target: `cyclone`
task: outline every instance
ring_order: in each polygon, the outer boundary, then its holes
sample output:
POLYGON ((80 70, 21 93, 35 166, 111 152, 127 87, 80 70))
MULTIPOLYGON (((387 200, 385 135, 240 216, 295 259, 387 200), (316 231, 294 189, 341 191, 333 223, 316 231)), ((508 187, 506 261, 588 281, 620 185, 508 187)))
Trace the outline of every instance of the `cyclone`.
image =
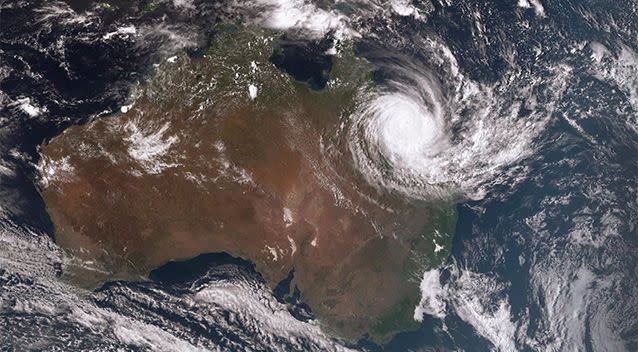
MULTIPOLYGON (((358 108, 350 117, 347 135, 353 159, 361 173, 371 184, 379 188, 397 192, 418 199, 435 199, 482 198, 491 185, 516 176, 517 163, 534 153, 537 138, 549 119, 554 106, 539 106, 535 102, 541 92, 535 90, 535 82, 524 72, 515 67, 504 79, 491 85, 480 84, 466 77, 459 71, 456 60, 448 48, 435 40, 421 40, 419 48, 431 57, 421 60, 405 57, 387 57, 377 58, 381 63, 378 68, 384 78, 362 92, 358 108), (514 88, 520 91, 521 95, 514 97, 505 94, 514 88), (526 81, 530 86, 523 88, 526 81)), ((551 68, 552 83, 557 89, 550 94, 561 95, 560 80, 570 73, 566 68, 551 68)))
POLYGON ((393 87, 388 91, 375 96, 369 104, 362 107, 361 116, 370 119, 364 127, 366 135, 373 139, 381 154, 398 169, 410 169, 424 157, 433 156, 441 151, 446 138, 444 131, 445 127, 445 121, 440 100, 440 93, 436 92, 430 82, 424 80, 415 82, 417 88, 409 87, 398 82, 389 82, 393 87))

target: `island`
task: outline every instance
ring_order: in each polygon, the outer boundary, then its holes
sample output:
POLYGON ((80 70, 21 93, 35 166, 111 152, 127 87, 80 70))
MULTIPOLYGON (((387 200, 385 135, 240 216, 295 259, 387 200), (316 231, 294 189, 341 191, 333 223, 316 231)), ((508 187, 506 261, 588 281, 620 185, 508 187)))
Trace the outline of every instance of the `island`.
POLYGON ((234 26, 220 26, 208 50, 203 55, 175 55, 156 65, 131 90, 129 101, 118 113, 69 128, 40 147, 41 193, 55 228, 55 240, 66 252, 63 279, 85 288, 94 288, 109 280, 145 280, 150 271, 168 262, 187 259, 206 253, 224 252, 250 261, 273 288, 294 270, 293 283, 324 329, 341 338, 354 341, 366 335, 375 342, 384 343, 398 332, 419 327, 413 315, 420 298, 419 284, 424 271, 440 265, 449 254, 456 220, 455 206, 440 201, 424 202, 370 186, 353 163, 347 140, 348 117, 366 90, 374 89, 373 68, 365 59, 356 56, 350 42, 338 42, 326 85, 319 90, 279 69, 271 60, 280 43, 280 33, 234 26))

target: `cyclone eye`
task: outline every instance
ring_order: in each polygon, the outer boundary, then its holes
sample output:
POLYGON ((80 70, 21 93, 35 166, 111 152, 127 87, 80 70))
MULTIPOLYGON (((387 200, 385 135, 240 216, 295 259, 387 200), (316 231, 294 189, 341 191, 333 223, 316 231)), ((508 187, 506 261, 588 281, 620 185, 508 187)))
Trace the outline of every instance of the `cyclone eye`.
POLYGON ((376 108, 378 129, 380 140, 380 148, 385 157, 392 163, 394 167, 410 169, 424 154, 428 154, 435 147, 434 143, 439 132, 435 118, 425 106, 416 101, 401 95, 379 97, 376 108))

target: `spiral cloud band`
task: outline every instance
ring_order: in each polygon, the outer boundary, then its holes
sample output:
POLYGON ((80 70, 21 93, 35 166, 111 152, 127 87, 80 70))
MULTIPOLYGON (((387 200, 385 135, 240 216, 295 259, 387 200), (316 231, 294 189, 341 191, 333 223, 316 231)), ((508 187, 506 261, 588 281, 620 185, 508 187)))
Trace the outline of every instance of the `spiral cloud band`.
POLYGON ((438 42, 429 40, 423 42, 423 49, 429 59, 418 61, 412 58, 391 58, 379 67, 385 78, 361 92, 360 106, 349 119, 348 141, 353 158, 360 172, 370 183, 378 188, 402 193, 415 199, 427 199, 482 198, 491 185, 512 178, 519 161, 532 154, 536 140, 548 122, 553 110, 553 104, 540 105, 540 101, 557 101, 556 97, 564 90, 565 75, 569 74, 569 69, 555 68, 548 70, 548 81, 532 81, 524 71, 514 69, 493 85, 483 85, 469 79, 462 74, 454 57, 448 49, 438 42), (515 97, 505 94, 514 89, 525 94, 515 97), (549 86, 553 89, 541 89, 549 86))

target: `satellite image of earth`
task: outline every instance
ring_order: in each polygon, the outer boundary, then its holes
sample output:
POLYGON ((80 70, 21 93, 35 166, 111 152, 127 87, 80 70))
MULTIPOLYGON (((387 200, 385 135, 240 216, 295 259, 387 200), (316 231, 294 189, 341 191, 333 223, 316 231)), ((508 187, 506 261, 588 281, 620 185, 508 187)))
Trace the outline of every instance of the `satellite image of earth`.
POLYGON ((638 351, 638 0, 0 0, 0 351, 638 351))

